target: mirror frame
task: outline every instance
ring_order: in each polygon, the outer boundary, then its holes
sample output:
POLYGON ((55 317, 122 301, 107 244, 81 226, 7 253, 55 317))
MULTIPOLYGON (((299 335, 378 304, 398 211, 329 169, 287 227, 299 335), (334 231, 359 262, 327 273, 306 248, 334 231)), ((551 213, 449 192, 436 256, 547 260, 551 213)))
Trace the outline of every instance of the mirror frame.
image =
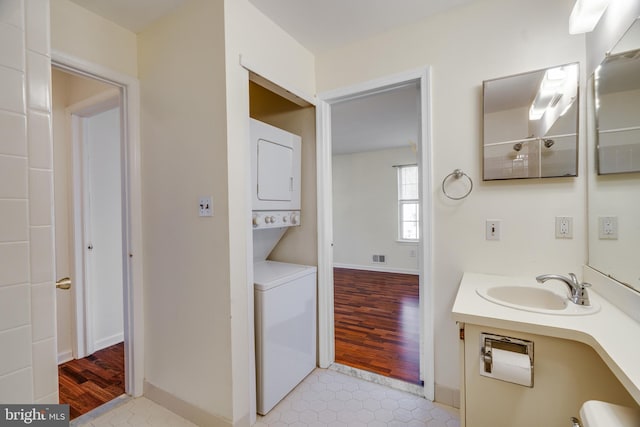
MULTIPOLYGON (((598 120, 596 104, 595 72, 589 78, 587 86, 587 152, 590 159, 587 169, 587 192, 588 254, 587 263, 589 267, 640 294, 640 275, 637 269, 637 244, 640 240, 640 171, 600 174, 599 169, 599 143, 598 120), (600 223, 608 217, 614 218, 619 238, 600 235, 604 225, 600 223), (602 200, 603 196, 610 198, 602 200)), ((630 52, 640 52, 640 17, 637 17, 601 61, 601 65, 611 57, 630 52), (632 38, 634 42, 630 44, 627 36, 631 33, 635 34, 632 38)))

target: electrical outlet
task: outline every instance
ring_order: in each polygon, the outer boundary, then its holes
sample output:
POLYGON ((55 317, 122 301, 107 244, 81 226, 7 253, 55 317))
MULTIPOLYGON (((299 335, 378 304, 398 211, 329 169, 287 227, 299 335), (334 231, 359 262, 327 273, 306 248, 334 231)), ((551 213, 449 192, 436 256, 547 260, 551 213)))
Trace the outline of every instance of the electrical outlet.
POLYGON ((608 240, 618 240, 618 220, 617 216, 610 216, 608 217, 599 217, 599 239, 608 240))
POLYGON ((212 196, 204 196, 199 198, 199 216, 202 217, 209 217, 213 216, 212 196))
POLYGON ((501 236, 501 220, 486 220, 486 240, 492 240, 499 241, 501 236))
POLYGON ((555 235, 557 239, 573 239, 573 217, 555 217, 555 235))

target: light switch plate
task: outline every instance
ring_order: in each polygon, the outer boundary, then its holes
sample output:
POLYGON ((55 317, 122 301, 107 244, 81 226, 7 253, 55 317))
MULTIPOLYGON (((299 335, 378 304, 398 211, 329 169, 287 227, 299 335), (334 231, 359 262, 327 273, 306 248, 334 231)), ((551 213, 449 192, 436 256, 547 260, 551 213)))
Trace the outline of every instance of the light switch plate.
POLYGON ((573 217, 555 217, 555 237, 558 239, 573 239, 573 217))
POLYGON ((501 237, 501 220, 486 220, 486 240, 490 240, 499 241, 501 237))
POLYGON ((199 216, 202 217, 209 217, 213 216, 212 196, 203 196, 199 198, 199 216))

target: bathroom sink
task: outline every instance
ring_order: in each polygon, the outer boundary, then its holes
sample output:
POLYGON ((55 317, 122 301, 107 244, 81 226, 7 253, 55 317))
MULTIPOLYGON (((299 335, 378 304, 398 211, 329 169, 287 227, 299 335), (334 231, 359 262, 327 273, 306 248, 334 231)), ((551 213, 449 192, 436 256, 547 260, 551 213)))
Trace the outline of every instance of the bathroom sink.
POLYGON ((483 298, 494 303, 516 309, 548 314, 567 315, 581 315, 592 314, 598 311, 599 307, 594 305, 590 306, 580 306, 570 302, 568 298, 552 290, 543 288, 528 286, 489 286, 476 289, 476 293, 483 298))

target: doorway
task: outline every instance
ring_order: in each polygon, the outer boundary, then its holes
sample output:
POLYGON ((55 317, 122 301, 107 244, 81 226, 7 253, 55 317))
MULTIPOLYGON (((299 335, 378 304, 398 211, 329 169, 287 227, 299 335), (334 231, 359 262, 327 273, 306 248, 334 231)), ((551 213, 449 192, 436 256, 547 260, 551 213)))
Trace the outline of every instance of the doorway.
POLYGON ((70 417, 75 418, 125 393, 124 316, 124 293, 126 254, 123 213, 124 197, 123 187, 122 124, 122 99, 120 89, 113 85, 53 67, 52 71, 54 187, 57 286, 56 295, 60 403, 70 404, 70 417))
MULTIPOLYGON (((334 206, 334 192, 337 185, 343 190, 345 185, 334 182, 337 173, 345 170, 353 175, 373 169, 382 172, 383 169, 352 165, 344 168, 334 163, 335 112, 339 112, 342 106, 352 102, 357 104, 377 95, 398 93, 409 88, 415 89, 415 107, 418 115, 414 117, 414 126, 418 128, 416 137, 412 142, 409 137, 403 140, 406 149, 414 152, 414 160, 402 158, 382 167, 393 177, 397 175, 397 167, 412 164, 417 167, 418 209, 415 213, 421 236, 411 242, 404 241, 399 234, 396 242, 400 251, 413 260, 418 278, 418 339, 419 379, 413 383, 425 382, 421 392, 429 399, 434 400, 434 363, 433 346, 431 256, 431 177, 429 79, 429 69, 421 69, 337 90, 320 95, 319 112, 319 161, 318 165, 319 203, 318 227, 319 231, 319 353, 321 367, 328 367, 336 361, 336 332, 334 328, 336 318, 335 307, 334 267, 364 267, 375 270, 383 270, 390 265, 387 250, 378 243, 369 243, 358 258, 338 266, 342 252, 356 253, 352 248, 345 251, 338 246, 345 232, 336 230, 336 215, 340 206, 334 206)), ((375 206, 377 193, 373 190, 369 192, 375 206)), ((406 266, 397 268, 395 273, 403 274, 406 266)), ((399 207, 399 199, 392 210, 397 214, 399 207)), ((361 217, 358 227, 370 219, 361 217)), ((355 243, 353 239, 342 244, 348 246, 355 243)), ((398 230, 392 224, 393 232, 398 230)), ((380 234, 378 229, 372 234, 380 234)))
POLYGON ((417 253, 420 242, 417 149, 419 129, 419 91, 416 82, 337 103, 332 106, 332 133, 333 227, 335 347, 336 363, 415 384, 420 384, 419 353, 419 274, 417 253))

